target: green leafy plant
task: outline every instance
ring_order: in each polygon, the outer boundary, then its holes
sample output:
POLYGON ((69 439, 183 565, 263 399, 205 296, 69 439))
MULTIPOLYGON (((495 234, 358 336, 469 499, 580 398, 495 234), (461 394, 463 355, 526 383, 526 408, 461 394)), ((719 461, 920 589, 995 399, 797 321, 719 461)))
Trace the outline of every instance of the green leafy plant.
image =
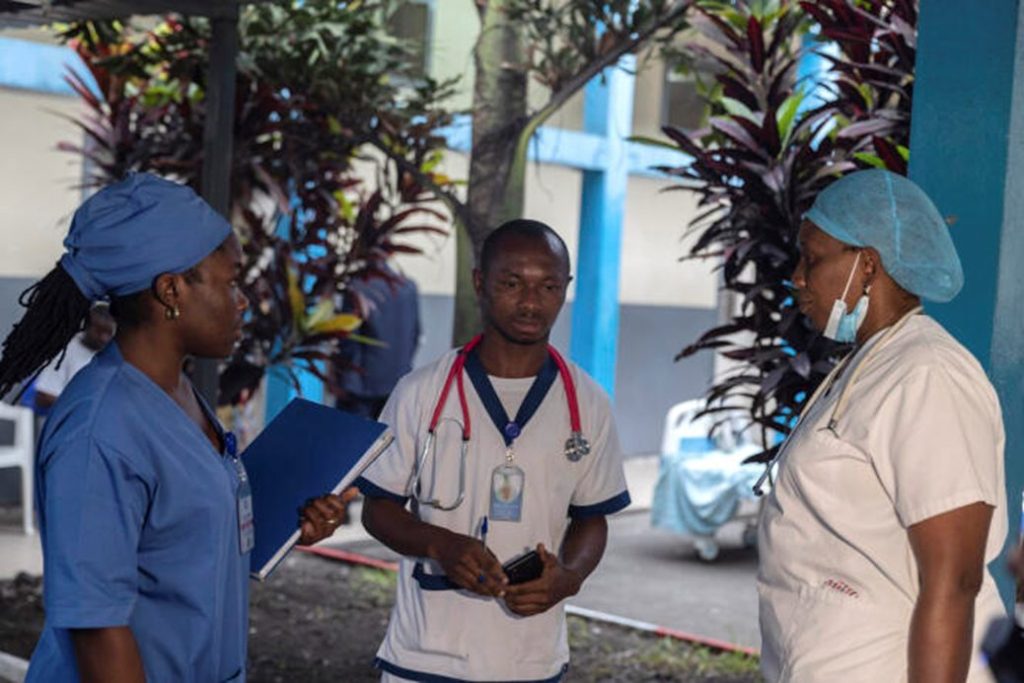
MULTIPOLYGON (((450 94, 451 85, 417 77, 398 78, 408 66, 406 49, 388 36, 384 27, 392 3, 308 1, 252 5, 241 12, 230 216, 242 238, 246 260, 245 288, 251 304, 241 345, 222 371, 221 401, 245 401, 270 366, 282 367, 297 384, 296 368, 315 373, 337 392, 329 366, 344 365, 337 341, 356 332, 360 320, 342 307, 342 294, 350 277, 393 277, 380 266, 395 253, 416 253, 401 237, 416 231, 439 231, 444 218, 433 205, 435 196, 420 183, 446 188, 453 181, 434 172, 444 147, 436 132, 450 117, 438 103, 450 94)), ((71 72, 67 79, 86 105, 87 113, 75 122, 87 136, 85 146, 63 145, 64 149, 83 155, 88 163, 90 184, 104 185, 133 170, 154 171, 198 188, 202 166, 207 52, 211 28, 206 20, 170 17, 151 31, 139 32, 120 22, 75 24, 61 34, 81 56, 101 92, 94 95, 82 75, 71 72)))

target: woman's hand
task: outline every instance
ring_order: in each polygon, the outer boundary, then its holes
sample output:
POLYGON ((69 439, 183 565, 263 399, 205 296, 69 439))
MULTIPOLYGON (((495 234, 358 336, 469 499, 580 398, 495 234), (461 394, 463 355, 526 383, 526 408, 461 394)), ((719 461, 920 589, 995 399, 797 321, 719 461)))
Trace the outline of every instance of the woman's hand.
POLYGON ((974 604, 985 574, 984 555, 993 508, 985 503, 977 502, 931 517, 909 527, 909 539, 917 564, 920 587, 910 625, 909 640, 909 683, 959 683, 966 679, 971 662, 973 639, 974 604))
POLYGON ((299 541, 299 545, 311 545, 331 536, 339 526, 348 522, 348 516, 347 509, 350 502, 358 496, 358 490, 354 488, 348 488, 339 495, 329 494, 309 500, 304 508, 300 509, 300 521, 301 535, 299 541))

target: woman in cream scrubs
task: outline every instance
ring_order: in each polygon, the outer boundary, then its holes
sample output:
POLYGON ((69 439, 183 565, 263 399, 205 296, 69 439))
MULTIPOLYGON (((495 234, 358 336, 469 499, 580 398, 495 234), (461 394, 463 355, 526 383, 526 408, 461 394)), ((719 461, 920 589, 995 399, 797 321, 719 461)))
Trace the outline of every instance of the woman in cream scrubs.
POLYGON ((1004 436, 998 398, 976 359, 921 308, 920 300, 948 301, 958 293, 964 277, 945 222, 923 191, 907 179, 878 169, 846 175, 820 194, 800 229, 801 258, 792 277, 801 311, 826 335, 855 345, 805 406, 798 425, 779 454, 773 490, 766 499, 759 530, 761 556, 758 580, 763 671, 768 681, 867 683, 937 683, 992 680, 977 656, 980 636, 992 618, 1005 612, 986 566, 1000 553, 1007 530, 1003 465, 1004 436))

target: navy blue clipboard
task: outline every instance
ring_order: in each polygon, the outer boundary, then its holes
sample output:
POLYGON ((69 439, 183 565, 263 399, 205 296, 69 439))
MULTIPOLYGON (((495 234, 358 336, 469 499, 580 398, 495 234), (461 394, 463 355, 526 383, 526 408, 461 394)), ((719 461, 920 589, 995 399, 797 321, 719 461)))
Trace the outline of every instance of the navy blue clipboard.
POLYGON ((265 580, 300 538, 298 510, 308 499, 330 493, 337 493, 352 485, 365 468, 386 449, 393 437, 384 424, 296 397, 246 449, 241 457, 248 474, 253 497, 255 544, 251 554, 250 575, 260 581, 265 580))

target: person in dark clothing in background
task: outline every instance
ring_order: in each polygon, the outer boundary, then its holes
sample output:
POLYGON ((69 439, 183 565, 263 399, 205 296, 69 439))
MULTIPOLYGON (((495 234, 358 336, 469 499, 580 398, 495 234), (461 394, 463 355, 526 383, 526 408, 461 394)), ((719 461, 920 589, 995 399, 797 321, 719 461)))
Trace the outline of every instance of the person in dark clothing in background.
POLYGON ((337 408, 369 418, 377 418, 397 381, 412 369, 412 363, 419 341, 420 329, 417 286, 413 281, 385 265, 385 276, 352 280, 348 293, 350 306, 365 319, 359 331, 360 335, 378 340, 385 345, 380 346, 351 341, 346 342, 343 350, 351 365, 339 370, 338 382, 346 394, 336 402, 337 408))

